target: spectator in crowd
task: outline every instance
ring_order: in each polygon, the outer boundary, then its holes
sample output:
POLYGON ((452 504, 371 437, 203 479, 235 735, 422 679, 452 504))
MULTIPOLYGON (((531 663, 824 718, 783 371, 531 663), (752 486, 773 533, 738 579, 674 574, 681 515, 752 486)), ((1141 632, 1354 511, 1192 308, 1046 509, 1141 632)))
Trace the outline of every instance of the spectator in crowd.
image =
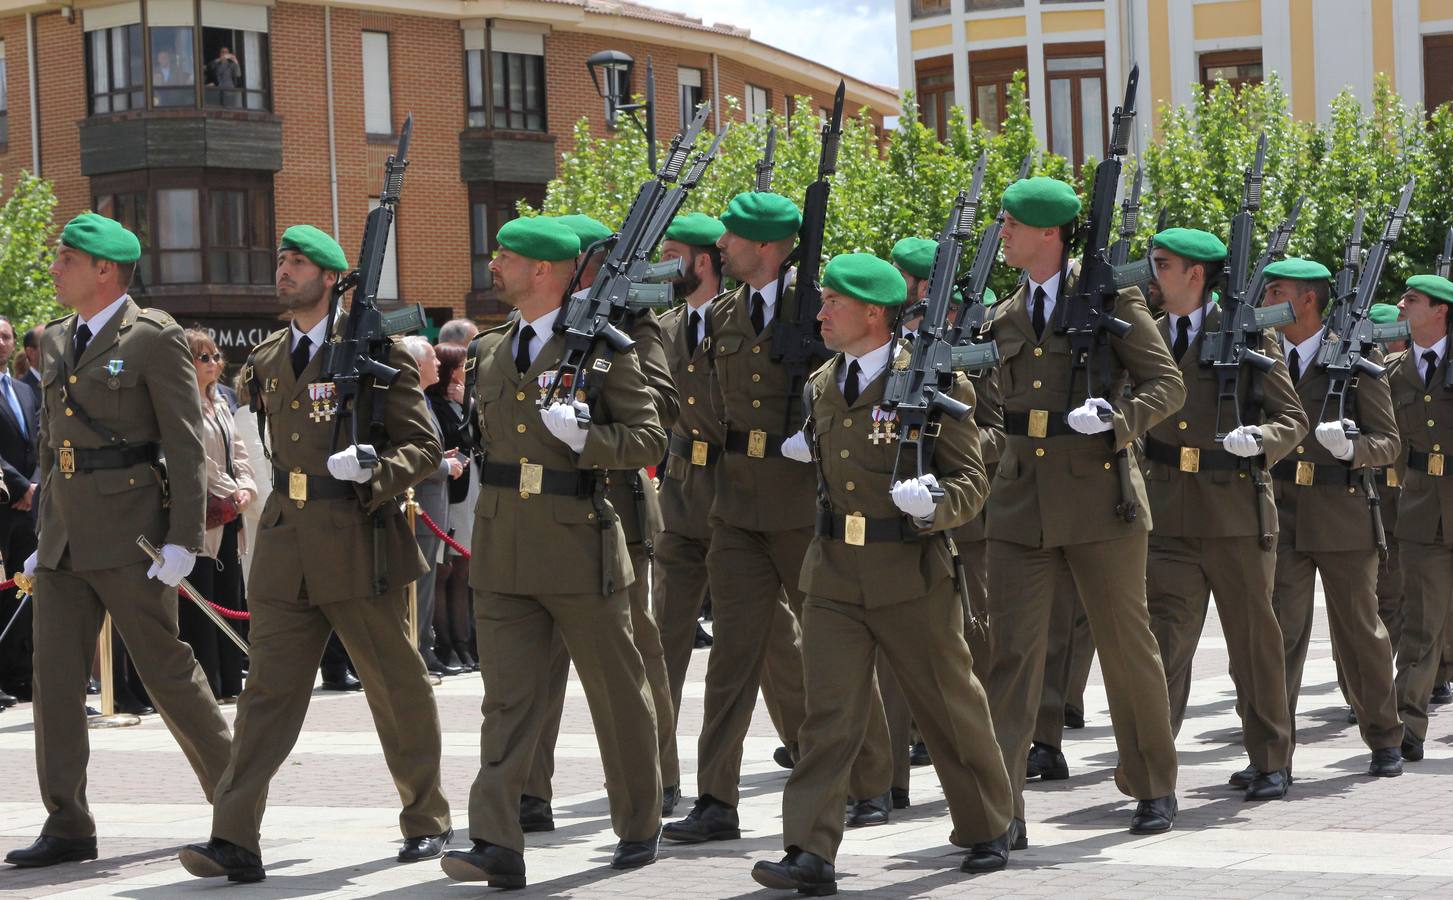
MULTIPOLYGON (((8 498, 0 502, 0 550, 9 570, 15 570, 37 547, 34 503, 38 484, 37 433, 40 401, 38 393, 27 383, 8 374, 8 364, 15 348, 15 333, 9 320, 0 315, 0 473, 8 498)), ((0 629, 14 621, 0 648, 0 709, 13 705, 18 698, 28 700, 30 695, 32 639, 30 610, 21 610, 15 589, 0 592, 0 629)))
POLYGON ((469 344, 478 333, 478 327, 472 320, 465 318, 457 318, 448 321, 440 328, 437 341, 439 345, 451 345, 466 349, 469 344))
MULTIPOLYGON (((477 451, 468 430, 464 402, 464 382, 466 351, 459 344, 441 342, 435 349, 439 367, 439 381, 426 390, 433 413, 440 425, 446 452, 456 452, 465 472, 448 483, 448 533, 457 544, 467 548, 472 540, 473 510, 479 491, 478 470, 473 464, 477 451)), ((433 622, 435 655, 447 665, 457 665, 469 671, 477 671, 478 661, 474 650, 472 596, 468 581, 468 560, 447 545, 436 576, 433 622)))
POLYGON ((18 356, 15 361, 15 373, 18 379, 29 385, 39 394, 40 388, 40 337, 44 330, 44 325, 38 325, 26 331, 23 340, 23 353, 18 356))

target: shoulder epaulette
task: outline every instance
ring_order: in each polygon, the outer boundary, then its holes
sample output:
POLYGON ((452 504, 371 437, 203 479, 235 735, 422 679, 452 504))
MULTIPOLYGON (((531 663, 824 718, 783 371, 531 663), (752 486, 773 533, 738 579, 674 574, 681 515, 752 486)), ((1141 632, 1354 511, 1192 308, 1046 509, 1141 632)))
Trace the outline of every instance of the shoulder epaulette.
POLYGON ((141 307, 137 314, 137 320, 162 328, 176 324, 176 320, 164 310, 152 307, 141 307))
POLYGON ((44 327, 48 329, 52 326, 60 325, 75 317, 76 313, 70 313, 47 322, 44 327))

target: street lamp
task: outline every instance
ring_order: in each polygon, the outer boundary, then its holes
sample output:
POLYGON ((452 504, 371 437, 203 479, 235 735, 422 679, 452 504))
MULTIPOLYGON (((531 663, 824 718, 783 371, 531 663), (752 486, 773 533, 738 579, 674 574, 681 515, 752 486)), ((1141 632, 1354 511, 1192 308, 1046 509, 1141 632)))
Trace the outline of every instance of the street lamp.
POLYGON ((655 89, 652 59, 647 55, 645 98, 643 103, 623 102, 629 100, 628 88, 634 61, 630 55, 617 50, 602 50, 587 58, 586 64, 598 94, 605 99, 607 122, 614 128, 620 112, 625 112, 644 134, 647 144, 649 168, 654 175, 657 168, 657 153, 655 137, 655 111, 654 107, 655 89), (644 111, 645 119, 644 125, 636 116, 637 111, 644 111))

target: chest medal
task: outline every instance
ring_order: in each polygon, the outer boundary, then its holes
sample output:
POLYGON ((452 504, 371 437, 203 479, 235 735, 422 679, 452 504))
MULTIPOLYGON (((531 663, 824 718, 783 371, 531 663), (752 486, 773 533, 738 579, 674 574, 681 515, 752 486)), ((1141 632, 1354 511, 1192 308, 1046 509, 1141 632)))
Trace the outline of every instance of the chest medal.
POLYGON ((331 422, 337 413, 338 409, 335 386, 333 382, 318 382, 308 384, 308 390, 311 403, 311 410, 308 416, 316 423, 331 422))
POLYGON ((875 446, 895 440, 897 436, 898 418, 896 410, 890 410, 875 406, 872 410, 872 423, 869 439, 875 446))

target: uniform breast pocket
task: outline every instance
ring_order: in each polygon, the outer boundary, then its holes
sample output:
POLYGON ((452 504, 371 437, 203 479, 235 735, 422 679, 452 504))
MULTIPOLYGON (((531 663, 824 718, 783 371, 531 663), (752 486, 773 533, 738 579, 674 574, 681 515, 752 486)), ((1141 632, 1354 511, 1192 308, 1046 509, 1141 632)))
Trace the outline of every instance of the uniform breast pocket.
POLYGON ((1015 362, 1020 360, 1028 348, 1028 341, 1020 335, 1011 333, 1004 336, 994 336, 999 351, 1000 361, 996 371, 1000 395, 1007 398, 1013 394, 1015 382, 1013 370, 1015 362))
MULTIPOLYGON (((498 404, 503 394, 504 384, 498 380, 481 381, 476 387, 476 413, 480 429, 487 441, 491 435, 490 425, 493 418, 499 418, 498 404)), ((503 427, 502 423, 495 423, 499 427, 503 427)))
POLYGON ((120 414, 124 396, 127 392, 136 388, 139 383, 140 373, 134 370, 125 370, 123 360, 113 360, 110 365, 89 368, 79 376, 77 382, 72 388, 75 398, 92 417, 114 417, 120 414), (121 371, 115 371, 118 363, 121 371))

